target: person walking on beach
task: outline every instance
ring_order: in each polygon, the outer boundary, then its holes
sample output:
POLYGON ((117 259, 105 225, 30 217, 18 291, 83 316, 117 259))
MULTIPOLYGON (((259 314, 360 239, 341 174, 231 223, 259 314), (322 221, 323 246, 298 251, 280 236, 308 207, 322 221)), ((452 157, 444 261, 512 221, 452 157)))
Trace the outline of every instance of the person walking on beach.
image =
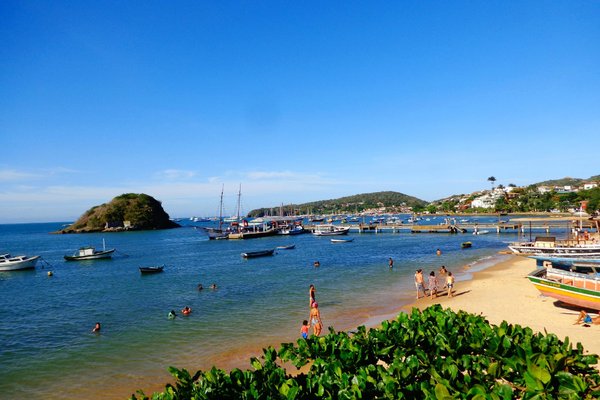
POLYGON ((426 290, 424 284, 424 278, 422 273, 422 269, 418 269, 415 273, 415 284, 417 292, 417 301, 420 297, 419 295, 421 290, 422 292, 423 290, 423 297, 427 297, 426 290))
POLYGON ((301 329, 301 334, 302 338, 306 339, 308 338, 309 328, 310 326, 307 320, 303 320, 302 326, 301 329))
POLYGON ((313 329, 313 333, 315 336, 319 336, 322 330, 322 323, 320 311, 318 307, 318 303, 317 302, 313 302, 310 312, 309 317, 310 324, 312 325, 313 329))
POLYGON ((311 305, 316 302, 316 289, 314 285, 312 283, 309 287, 309 308, 313 306, 311 305))
POLYGON ((438 284, 436 276, 434 271, 431 271, 429 275, 428 282, 429 289, 430 293, 430 299, 434 299, 434 296, 437 297, 438 284))
POLYGON ((393 269, 393 265, 394 263, 392 258, 390 256, 388 263, 390 269, 393 269))
POLYGON ((446 279, 447 295, 449 297, 453 297, 452 292, 454 284, 455 279, 452 273, 453 272, 448 272, 446 279))

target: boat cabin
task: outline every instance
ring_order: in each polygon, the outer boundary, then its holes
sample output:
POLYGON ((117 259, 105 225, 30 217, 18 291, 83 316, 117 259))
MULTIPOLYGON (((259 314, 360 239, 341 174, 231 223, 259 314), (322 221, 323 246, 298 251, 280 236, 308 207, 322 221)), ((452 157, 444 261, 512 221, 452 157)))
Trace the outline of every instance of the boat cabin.
POLYGON ((83 247, 78 250, 78 256, 87 256, 94 255, 95 253, 95 248, 93 247, 83 247))

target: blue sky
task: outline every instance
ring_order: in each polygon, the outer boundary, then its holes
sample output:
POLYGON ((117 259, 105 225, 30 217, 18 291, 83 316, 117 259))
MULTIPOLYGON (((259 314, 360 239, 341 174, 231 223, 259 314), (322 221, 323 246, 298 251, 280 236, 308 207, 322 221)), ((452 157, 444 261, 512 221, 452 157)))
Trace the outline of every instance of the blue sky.
POLYGON ((525 1, 265 2, 126 1, 79 2, 6 0, 0 3, 0 136, 0 222, 73 220, 91 207, 126 192, 144 192, 158 198, 171 216, 215 215, 221 186, 225 185, 225 209, 232 214, 240 182, 244 210, 293 202, 297 203, 383 190, 399 191, 428 201, 490 187, 486 177, 495 176, 498 183, 523 185, 566 176, 585 178, 600 173, 597 155, 600 141, 600 3, 588 1, 525 1))

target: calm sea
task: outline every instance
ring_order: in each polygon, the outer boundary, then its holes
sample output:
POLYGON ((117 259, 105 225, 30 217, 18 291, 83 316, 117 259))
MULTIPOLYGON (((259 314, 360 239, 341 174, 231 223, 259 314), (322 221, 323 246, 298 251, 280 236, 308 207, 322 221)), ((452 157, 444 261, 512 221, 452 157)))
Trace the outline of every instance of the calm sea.
POLYGON ((208 241, 205 235, 190 227, 160 231, 62 235, 48 234, 62 227, 62 223, 0 225, 0 253, 41 255, 50 266, 39 263, 35 270, 0 273, 0 398, 126 398, 138 388, 157 390, 170 378, 166 368, 170 365, 194 370, 216 364, 221 367, 248 367, 248 358, 263 346, 297 339, 302 320, 308 317, 308 285, 314 283, 325 326, 348 329, 388 314, 414 298, 413 274, 417 267, 429 272, 444 264, 461 279, 469 278, 463 267, 482 268, 496 262, 496 253, 517 238, 516 234, 491 234, 475 236, 469 234, 351 233, 352 243, 332 244, 329 239, 308 234, 290 237, 281 236, 241 241, 208 241), (82 262, 65 262, 62 257, 85 245, 101 248, 103 238, 108 247, 118 249, 113 259, 82 262), (244 260, 240 252, 267 249, 295 243, 297 249, 280 251, 273 257, 244 260), (137 267, 164 264, 166 269, 161 274, 142 276, 137 267), (179 312, 186 304, 194 310, 190 316, 167 320, 167 313, 172 309, 179 312), (99 335, 90 332, 97 320, 103 326, 99 335), (461 241, 473 241, 472 249, 461 249, 461 241), (388 257, 394 258, 394 270, 388 268, 388 257), (218 290, 207 289, 212 282, 218 285, 218 290), (205 290, 196 290, 199 283, 204 284, 205 290), (312 267, 315 260, 320 262, 320 268, 312 267))

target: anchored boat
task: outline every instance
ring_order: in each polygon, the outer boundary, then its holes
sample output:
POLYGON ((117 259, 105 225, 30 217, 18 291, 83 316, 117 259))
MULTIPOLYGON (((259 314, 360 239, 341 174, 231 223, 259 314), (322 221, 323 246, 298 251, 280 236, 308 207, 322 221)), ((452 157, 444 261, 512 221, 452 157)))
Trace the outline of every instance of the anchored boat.
POLYGON ((140 273, 143 274, 151 274, 163 272, 164 266, 165 265, 161 266, 153 266, 139 267, 140 273))
POLYGON ((335 225, 329 224, 323 224, 321 225, 316 225, 313 234, 316 236, 327 236, 344 235, 348 234, 350 227, 343 227, 335 225))
POLYGON ((100 251, 95 249, 93 246, 82 247, 72 255, 64 255, 65 260, 70 261, 88 260, 103 259, 111 258, 113 253, 116 249, 105 249, 104 240, 103 243, 103 250, 100 251))
POLYGON ((272 256, 274 253, 275 249, 272 249, 268 250, 264 250, 260 251, 248 252, 241 253, 242 257, 247 258, 253 258, 267 256, 272 256))
POLYGON ((40 256, 33 256, 29 257, 24 255, 16 256, 10 256, 10 254, 2 254, 0 257, 0 271, 11 271, 31 269, 35 268, 36 263, 40 256))

